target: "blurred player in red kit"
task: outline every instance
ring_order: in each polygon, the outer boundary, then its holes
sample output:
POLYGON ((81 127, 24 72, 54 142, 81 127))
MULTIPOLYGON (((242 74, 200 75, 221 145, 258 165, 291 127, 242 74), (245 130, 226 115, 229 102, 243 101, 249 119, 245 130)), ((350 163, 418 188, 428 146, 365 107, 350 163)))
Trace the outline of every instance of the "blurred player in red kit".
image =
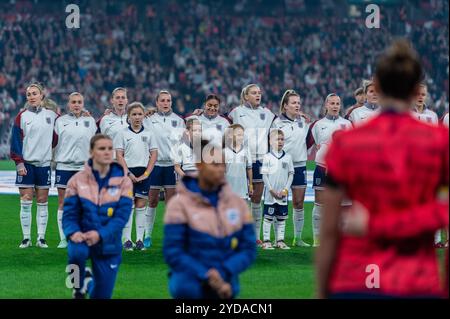
POLYGON ((327 183, 321 228, 321 245, 317 253, 318 279, 318 293, 321 298, 427 298, 443 297, 444 286, 439 274, 438 260, 433 245, 434 231, 448 226, 449 145, 448 128, 434 127, 418 121, 411 116, 410 107, 420 87, 423 72, 418 57, 405 41, 399 40, 378 59, 374 83, 382 109, 380 115, 353 130, 336 132, 325 160, 328 168, 327 183), (346 231, 346 220, 351 220, 361 212, 366 212, 364 231, 357 234, 346 231), (353 207, 346 215, 340 212, 340 203, 346 193, 353 201, 353 207))

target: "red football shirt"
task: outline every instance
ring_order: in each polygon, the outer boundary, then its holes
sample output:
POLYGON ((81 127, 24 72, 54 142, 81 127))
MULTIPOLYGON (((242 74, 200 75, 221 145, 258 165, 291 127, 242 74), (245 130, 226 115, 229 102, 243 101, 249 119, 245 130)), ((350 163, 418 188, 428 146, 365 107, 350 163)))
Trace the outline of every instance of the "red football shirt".
MULTIPOLYGON (((448 129, 441 127, 434 127, 418 121, 407 114, 385 112, 364 125, 349 131, 340 131, 335 134, 326 158, 329 176, 346 190, 349 197, 362 203, 370 212, 370 219, 376 220, 378 229, 382 220, 386 221, 387 228, 384 233, 379 229, 362 238, 343 235, 338 245, 335 262, 328 287, 330 293, 347 292, 378 293, 401 296, 441 295, 443 291, 443 284, 440 280, 436 252, 433 247, 434 230, 428 225, 424 225, 424 232, 417 231, 421 227, 421 218, 410 220, 404 218, 404 214, 410 210, 419 214, 417 207, 423 210, 423 216, 432 215, 439 187, 449 184, 449 144, 448 129), (376 266, 379 270, 379 288, 369 288, 374 272, 376 266), (410 237, 395 236, 397 231, 410 237), (407 227, 413 227, 409 233, 407 227)), ((448 210, 448 200, 444 209, 448 210)), ((448 219, 443 223, 448 226, 448 219)))

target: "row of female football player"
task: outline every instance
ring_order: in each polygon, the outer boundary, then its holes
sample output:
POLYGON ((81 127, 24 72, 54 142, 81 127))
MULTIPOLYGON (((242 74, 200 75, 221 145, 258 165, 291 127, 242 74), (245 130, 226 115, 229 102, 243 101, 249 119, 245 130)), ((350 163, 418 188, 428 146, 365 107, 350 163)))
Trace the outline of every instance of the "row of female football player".
MULTIPOLYGON (((260 238, 263 215, 261 206, 264 184, 261 169, 263 157, 270 151, 267 141, 270 129, 280 129, 284 136, 284 146, 282 152, 289 154, 293 161, 294 171, 291 187, 293 205, 294 245, 309 246, 302 238, 304 219, 304 201, 307 182, 306 163, 309 149, 315 151, 316 168, 314 172, 313 183, 315 198, 313 213, 313 245, 318 246, 320 212, 323 201, 322 194, 326 171, 324 155, 334 132, 341 129, 346 129, 365 121, 378 113, 377 95, 371 82, 364 86, 365 102, 363 106, 353 109, 346 120, 340 116, 341 98, 333 93, 326 97, 324 106, 325 116, 312 124, 301 110, 301 96, 293 90, 287 90, 281 100, 279 117, 261 105, 262 97, 261 88, 254 83, 242 88, 240 106, 233 109, 226 117, 219 115, 220 98, 213 94, 208 96, 202 109, 197 110, 185 120, 172 111, 172 97, 168 91, 160 91, 156 97, 156 113, 149 115, 140 102, 128 104, 127 89, 117 87, 112 93, 110 101, 112 108, 97 122, 85 111, 83 95, 77 92, 70 94, 68 100, 68 113, 60 117, 53 111, 43 108, 44 90, 39 84, 32 84, 26 89, 27 108, 18 114, 14 122, 11 145, 11 158, 16 162, 17 170, 16 184, 20 193, 20 215, 23 237, 20 248, 31 247, 32 201, 35 190, 37 206, 37 247, 48 248, 45 236, 48 219, 48 193, 51 182, 51 161, 56 162, 56 186, 58 190, 58 208, 57 217, 60 239, 59 248, 65 248, 67 244, 61 225, 65 189, 69 178, 82 169, 89 156, 89 140, 98 131, 112 137, 116 151, 116 160, 121 164, 134 184, 136 227, 136 244, 131 239, 133 213, 124 230, 124 248, 142 250, 152 245, 151 237, 161 188, 164 188, 166 202, 174 195, 177 177, 195 173, 193 150, 193 141, 202 136, 212 141, 221 141, 225 133, 225 154, 227 165, 227 179, 234 191, 245 199, 249 198, 255 224, 258 244, 264 246, 260 238)), ((430 121, 430 111, 424 107, 425 96, 418 96, 417 113, 419 119, 430 121)), ((280 222, 287 217, 280 215, 280 222)), ((278 218, 273 220, 276 227, 278 218)), ((351 204, 347 200, 343 205, 351 204)))

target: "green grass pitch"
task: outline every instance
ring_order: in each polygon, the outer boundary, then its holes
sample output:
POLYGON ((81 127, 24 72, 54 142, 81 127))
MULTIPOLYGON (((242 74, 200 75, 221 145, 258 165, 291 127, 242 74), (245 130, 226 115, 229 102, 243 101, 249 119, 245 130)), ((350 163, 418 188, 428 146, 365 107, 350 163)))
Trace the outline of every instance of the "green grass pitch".
MULTIPOLYGON (((49 222, 47 230, 48 249, 42 249, 35 247, 36 235, 35 203, 33 209, 32 239, 33 247, 23 250, 18 248, 22 236, 19 215, 19 195, 0 195, 0 298, 71 298, 71 290, 65 287, 66 274, 65 269, 67 260, 66 249, 56 249, 59 239, 56 218, 57 197, 49 197, 49 222)), ((295 247, 288 251, 279 250, 265 251, 258 249, 257 260, 253 266, 241 275, 241 293, 238 298, 314 298, 315 275, 313 261, 313 248, 299 248, 295 247)), ((146 251, 140 252, 123 252, 123 259, 114 291, 113 298, 170 298, 168 291, 167 267, 162 257, 162 219, 164 211, 164 204, 159 204, 153 237, 154 247, 146 251)), ((303 238, 307 242, 311 243, 311 216, 312 204, 305 204, 305 227, 303 238)), ((286 234, 288 244, 292 243, 292 220, 290 215, 288 220, 286 234)))

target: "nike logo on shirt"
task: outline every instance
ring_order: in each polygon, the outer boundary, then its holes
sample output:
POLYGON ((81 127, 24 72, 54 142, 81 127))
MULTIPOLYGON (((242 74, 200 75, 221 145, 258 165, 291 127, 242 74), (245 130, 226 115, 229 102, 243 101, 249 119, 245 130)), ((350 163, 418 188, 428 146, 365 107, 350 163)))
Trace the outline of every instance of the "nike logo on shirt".
POLYGON ((70 124, 65 124, 63 126, 65 127, 70 124))
POLYGON ((130 139, 126 139, 127 143, 128 142, 133 139, 131 137, 130 139))
POLYGON ((322 127, 321 129, 323 130, 327 128, 328 127, 322 127))

